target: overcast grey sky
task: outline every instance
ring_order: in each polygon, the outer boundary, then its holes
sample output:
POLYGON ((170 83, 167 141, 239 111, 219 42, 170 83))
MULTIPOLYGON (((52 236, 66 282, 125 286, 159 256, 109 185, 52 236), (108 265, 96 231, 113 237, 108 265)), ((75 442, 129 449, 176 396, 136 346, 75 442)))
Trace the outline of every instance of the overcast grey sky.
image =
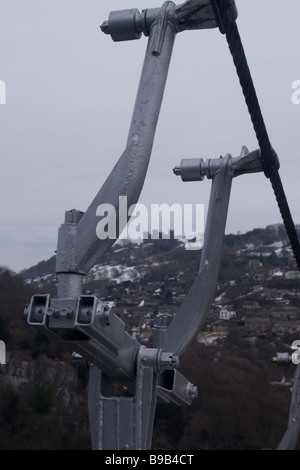
MULTIPOLYGON (((125 146, 147 41, 144 36, 138 41, 115 43, 98 28, 113 10, 136 7, 140 10, 163 5, 155 0, 24 0, 0 0, 0 78, 6 85, 6 104, 0 104, 1 167, 0 180, 1 213, 0 226, 0 263, 18 271, 51 257, 56 249, 57 231, 63 220, 65 211, 74 208, 85 211, 123 151, 125 146)), ((183 183, 171 171, 183 158, 216 157, 229 153, 236 157, 244 144, 252 151, 258 147, 225 38, 217 29, 205 31, 184 32, 177 35, 166 89, 148 173, 140 201, 144 203, 202 203, 207 205, 211 182, 183 183)), ((292 83, 300 78, 300 0, 236 0, 239 13, 238 25, 271 141, 280 158, 281 166, 280 173, 295 223, 300 223, 299 186, 300 154, 300 106, 292 103, 292 83)), ((269 181, 261 174, 238 177, 233 182, 226 233, 243 232, 282 221, 269 181)))

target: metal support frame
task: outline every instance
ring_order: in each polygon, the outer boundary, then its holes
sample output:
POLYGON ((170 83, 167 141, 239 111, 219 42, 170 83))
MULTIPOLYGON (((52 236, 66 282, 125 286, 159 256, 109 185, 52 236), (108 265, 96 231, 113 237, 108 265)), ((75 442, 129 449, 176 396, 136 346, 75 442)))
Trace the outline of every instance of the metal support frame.
POLYGON ((295 450, 298 440, 300 428, 300 355, 298 346, 296 348, 292 346, 292 349, 297 349, 291 354, 288 352, 281 352, 277 353, 275 357, 273 357, 273 362, 279 365, 283 364, 288 365, 292 363, 295 364, 295 370, 293 379, 292 392, 287 429, 277 447, 277 450, 295 450))
MULTIPOLYGON (((89 411, 93 449, 149 449, 151 445, 153 423, 157 400, 167 403, 190 404, 197 394, 197 388, 177 371, 180 355, 187 349, 202 327, 207 316, 215 293, 231 188, 233 178, 243 174, 262 171, 259 150, 250 153, 244 146, 239 157, 233 158, 228 154, 223 158, 210 159, 205 162, 201 159, 185 159, 173 171, 185 181, 201 181, 206 177, 212 180, 211 192, 199 272, 186 298, 173 318, 166 315, 158 315, 153 331, 153 347, 147 348, 139 343, 134 335, 127 334, 124 322, 110 310, 108 306, 93 295, 83 295, 83 278, 115 241, 108 238, 101 240, 97 237, 96 228, 100 219, 97 213, 98 206, 105 203, 112 204, 116 211, 118 220, 120 196, 127 196, 129 206, 137 202, 144 183, 152 148, 175 38, 177 33, 185 30, 221 27, 216 2, 212 0, 190 0, 177 6, 171 1, 164 2, 163 7, 145 10, 141 14, 135 9, 112 12, 101 27, 103 32, 110 35, 114 41, 137 39, 143 34, 149 37, 144 63, 125 150, 100 190, 85 213, 76 210, 68 211, 65 216, 65 223, 59 228, 56 269, 58 281, 57 297, 53 298, 48 295, 34 295, 26 311, 27 322, 49 335, 61 339, 70 350, 75 352, 75 360, 84 359, 90 366, 89 389, 89 411)), ((234 0, 228 2, 228 18, 235 19, 237 15, 234 0)), ((122 221, 118 229, 118 235, 122 232, 129 219, 122 221)))
POLYGON ((299 363, 296 367, 294 375, 292 391, 292 395, 290 405, 290 409, 288 422, 288 426, 286 431, 278 445, 277 450, 292 450, 296 447, 299 435, 300 425, 300 368, 299 363))
MULTIPOLYGON (((137 374, 134 395, 130 396, 111 396, 107 397, 103 394, 102 389, 103 374, 99 369, 92 365, 90 373, 89 390, 89 411, 91 428, 92 444, 94 449, 116 449, 120 450, 135 449, 149 449, 151 444, 153 425, 157 395, 156 392, 158 375, 152 360, 146 356, 146 347, 140 347, 137 357, 137 374)), ((129 394, 126 386, 125 391, 129 394)))

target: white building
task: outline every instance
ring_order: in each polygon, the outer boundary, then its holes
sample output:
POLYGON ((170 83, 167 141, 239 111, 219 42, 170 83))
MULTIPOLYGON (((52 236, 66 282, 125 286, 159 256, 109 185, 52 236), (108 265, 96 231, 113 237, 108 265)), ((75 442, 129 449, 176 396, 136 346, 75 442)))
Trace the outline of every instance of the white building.
POLYGON ((231 311, 229 310, 225 307, 223 307, 220 311, 220 319, 228 321, 229 320, 234 316, 236 315, 236 313, 235 311, 231 311))

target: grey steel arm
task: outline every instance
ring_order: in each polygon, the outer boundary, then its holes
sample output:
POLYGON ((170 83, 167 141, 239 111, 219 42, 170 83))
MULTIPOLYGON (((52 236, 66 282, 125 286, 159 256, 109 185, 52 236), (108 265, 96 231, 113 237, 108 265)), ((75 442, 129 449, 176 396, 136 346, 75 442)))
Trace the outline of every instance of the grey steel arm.
MULTIPOLYGON (((191 29, 214 28, 219 26, 218 9, 214 0, 190 0, 177 6, 171 1, 164 2, 163 7, 145 10, 141 14, 135 9, 111 13, 101 27, 103 32, 110 35, 114 41, 139 39, 142 34, 149 37, 144 63, 125 150, 100 190, 85 213, 74 210, 66 212, 65 223, 59 228, 56 269, 58 280, 58 290, 56 299, 46 295, 34 295, 26 311, 27 321, 47 334, 59 338, 73 351, 88 362, 90 368, 89 389, 89 409, 93 449, 150 449, 154 418, 157 399, 178 404, 190 404, 197 393, 196 388, 177 371, 179 356, 187 349, 198 333, 207 317, 215 293, 231 188, 233 178, 248 173, 262 171, 259 151, 249 152, 243 147, 240 157, 233 158, 229 155, 205 162, 201 159, 185 160, 173 171, 185 181, 201 181, 206 177, 212 180, 211 192, 199 272, 191 289, 174 318, 158 316, 153 332, 153 348, 146 348, 126 331, 124 322, 101 301, 92 295, 83 295, 83 278, 116 240, 109 239, 99 240, 96 230, 99 220, 97 209, 100 204, 111 204, 119 212, 119 196, 127 196, 129 206, 137 202, 144 183, 152 148, 176 33, 191 29), (111 383, 117 383, 126 392, 115 395, 111 392, 111 383)), ((230 0, 228 4, 228 16, 235 19, 237 14, 234 1, 230 0)), ((119 235, 128 222, 128 218, 118 228, 119 235)))

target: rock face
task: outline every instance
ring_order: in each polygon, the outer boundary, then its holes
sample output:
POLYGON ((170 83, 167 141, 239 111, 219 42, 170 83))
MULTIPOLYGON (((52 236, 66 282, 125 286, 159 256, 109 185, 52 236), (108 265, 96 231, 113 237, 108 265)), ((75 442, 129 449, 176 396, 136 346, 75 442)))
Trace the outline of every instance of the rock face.
POLYGON ((90 449, 90 437, 87 401, 87 370, 81 377, 71 364, 57 360, 53 360, 43 356, 36 359, 25 355, 24 351, 12 352, 7 352, 7 364, 0 366, 0 449, 44 449, 90 449))
POLYGON ((0 383, 8 385, 19 392, 28 393, 33 387, 40 386, 44 386, 48 384, 53 384, 57 390, 56 395, 57 401, 62 406, 66 408, 78 406, 79 401, 78 390, 78 380, 76 370, 68 364, 61 362, 51 360, 45 357, 38 360, 26 357, 22 354, 8 352, 6 365, 1 366, 0 373, 0 383))

